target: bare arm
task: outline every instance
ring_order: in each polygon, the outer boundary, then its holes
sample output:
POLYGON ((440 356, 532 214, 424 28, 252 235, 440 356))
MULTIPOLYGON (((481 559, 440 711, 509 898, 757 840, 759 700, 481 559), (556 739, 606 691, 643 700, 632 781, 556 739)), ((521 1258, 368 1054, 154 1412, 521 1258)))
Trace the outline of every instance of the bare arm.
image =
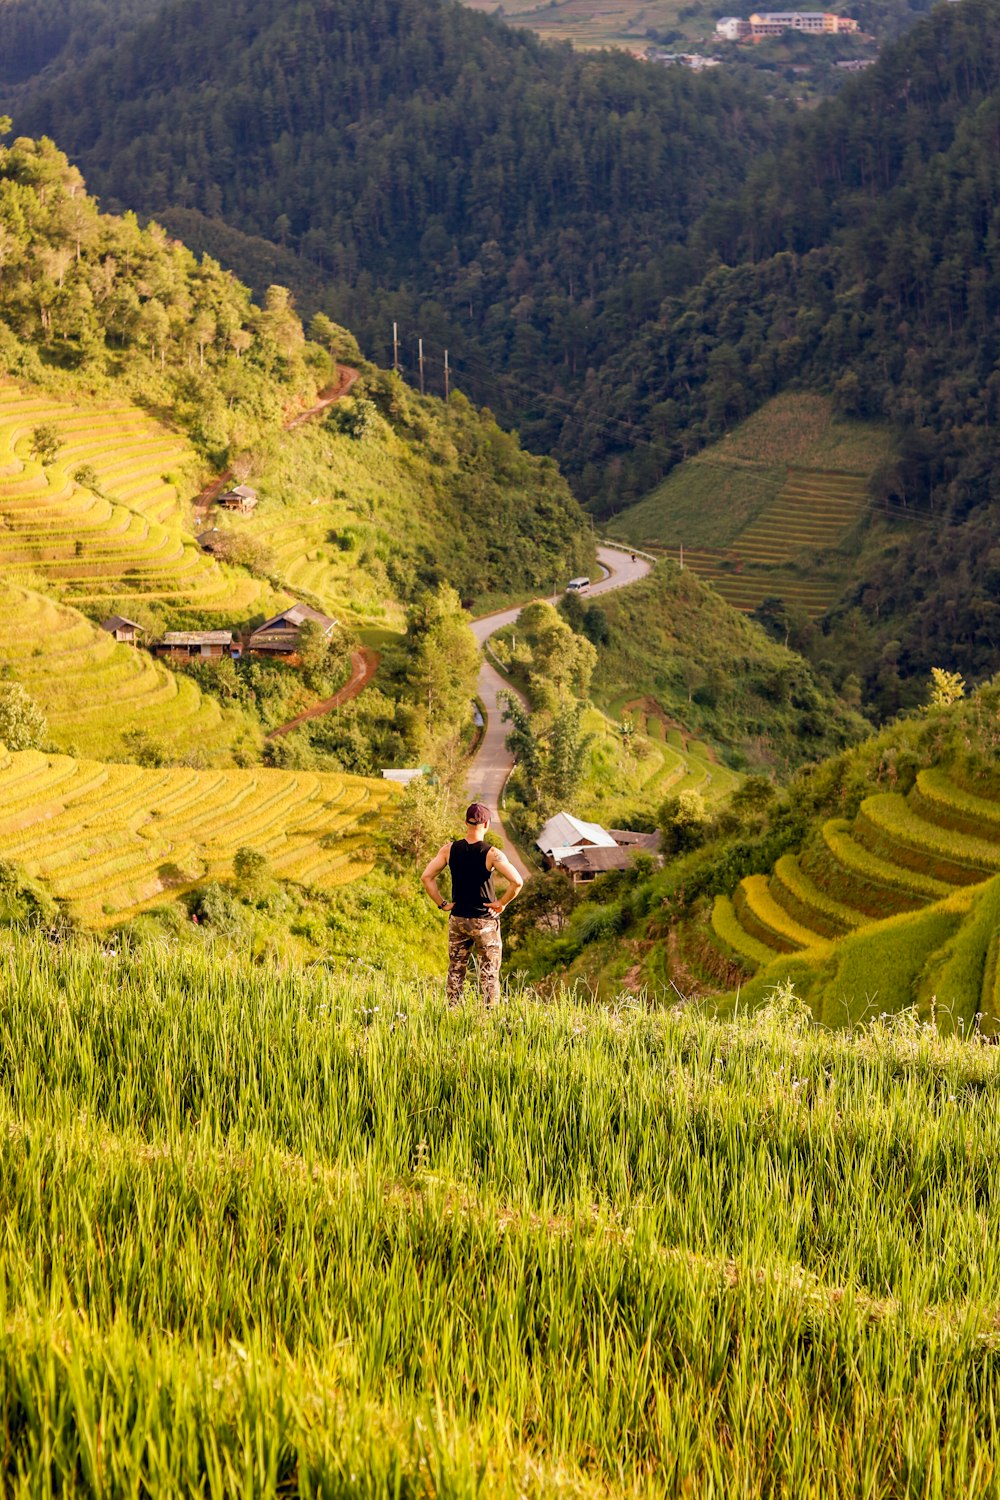
POLYGON ((444 870, 448 863, 451 844, 445 844, 429 862, 421 875, 421 881, 428 895, 438 907, 450 911, 453 903, 444 903, 439 889, 437 885, 437 876, 444 870))
POLYGON ((523 886, 523 879, 520 874, 500 850, 495 848, 490 851, 487 861, 488 868, 503 878, 508 883, 503 896, 491 905, 490 910, 498 916, 503 910, 518 894, 523 886))

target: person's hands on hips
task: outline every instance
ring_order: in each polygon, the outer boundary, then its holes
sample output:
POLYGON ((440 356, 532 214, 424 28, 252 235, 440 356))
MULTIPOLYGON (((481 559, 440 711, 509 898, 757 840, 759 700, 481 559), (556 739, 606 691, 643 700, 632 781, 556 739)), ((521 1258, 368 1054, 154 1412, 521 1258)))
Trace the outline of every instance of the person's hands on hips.
POLYGON ((499 917, 504 909, 504 903, 499 901, 495 901, 489 904, 488 908, 492 915, 499 917))

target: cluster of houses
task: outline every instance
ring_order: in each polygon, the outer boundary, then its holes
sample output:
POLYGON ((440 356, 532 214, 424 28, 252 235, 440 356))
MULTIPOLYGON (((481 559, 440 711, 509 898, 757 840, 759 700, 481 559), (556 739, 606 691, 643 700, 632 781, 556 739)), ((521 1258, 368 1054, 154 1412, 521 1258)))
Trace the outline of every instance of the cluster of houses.
MULTIPOLYGON (((270 619, 248 634, 225 629, 186 631, 169 631, 148 646, 152 654, 174 660, 217 660, 227 657, 239 658, 246 654, 277 657, 293 662, 298 652, 300 633, 304 624, 311 622, 318 626, 324 638, 330 637, 338 622, 307 604, 297 603, 270 619)), ((139 647, 146 632, 139 623, 116 614, 102 622, 102 628, 121 643, 139 647)))
POLYGON ((601 874, 627 868, 639 854, 648 854, 659 862, 661 841, 660 833, 645 833, 616 829, 606 830, 599 824, 582 820, 566 812, 560 812, 547 822, 536 840, 536 845, 541 852, 546 868, 559 869, 569 875, 575 885, 591 881, 601 874))
POLYGON ((792 31, 815 35, 839 35, 859 32, 859 24, 856 19, 827 12, 776 12, 772 13, 754 13, 749 18, 723 17, 716 23, 716 36, 728 41, 749 41, 754 43, 792 31))

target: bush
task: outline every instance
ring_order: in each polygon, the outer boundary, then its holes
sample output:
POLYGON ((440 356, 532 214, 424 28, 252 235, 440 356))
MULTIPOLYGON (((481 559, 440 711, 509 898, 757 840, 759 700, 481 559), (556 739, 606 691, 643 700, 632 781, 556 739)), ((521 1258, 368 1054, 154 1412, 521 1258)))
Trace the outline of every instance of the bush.
POLYGON ((0 742, 13 752, 38 747, 44 743, 48 734, 47 720, 39 707, 18 682, 0 683, 0 742))

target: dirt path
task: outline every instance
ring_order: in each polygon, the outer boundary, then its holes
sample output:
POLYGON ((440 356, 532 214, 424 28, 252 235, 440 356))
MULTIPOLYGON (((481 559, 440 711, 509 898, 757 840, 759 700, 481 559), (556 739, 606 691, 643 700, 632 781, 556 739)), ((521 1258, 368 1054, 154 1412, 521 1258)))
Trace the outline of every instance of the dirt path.
POLYGON ((347 683, 328 699, 317 702, 288 722, 269 732, 266 738, 270 740, 286 734, 306 721, 321 717, 347 703, 360 694, 373 678, 380 661, 379 653, 367 647, 352 653, 352 673, 347 683))
MULTIPOLYGON (((478 683, 478 695, 486 710, 487 724, 477 752, 469 767, 468 788, 470 797, 484 802, 494 811, 494 829, 502 832, 499 810, 501 797, 514 763, 505 743, 508 729, 503 720, 503 707, 499 701, 500 694, 510 692, 511 686, 487 658, 481 667, 478 683)), ((638 580, 650 571, 650 563, 612 548, 601 546, 597 550, 598 560, 605 572, 604 578, 589 587, 587 598, 611 591, 638 580)), ((471 622, 473 631, 480 644, 484 644, 495 631, 517 620, 521 605, 471 622)), ((532 873, 517 854, 507 838, 511 860, 526 879, 532 873)))
MULTIPOLYGON (((291 432, 322 413, 349 393, 359 377, 359 372, 352 367, 338 364, 338 382, 320 392, 318 401, 312 406, 286 419, 283 423, 283 430, 291 432)), ((192 502, 196 528, 205 527, 212 506, 220 493, 229 486, 234 477, 232 470, 228 469, 202 489, 192 502)))

